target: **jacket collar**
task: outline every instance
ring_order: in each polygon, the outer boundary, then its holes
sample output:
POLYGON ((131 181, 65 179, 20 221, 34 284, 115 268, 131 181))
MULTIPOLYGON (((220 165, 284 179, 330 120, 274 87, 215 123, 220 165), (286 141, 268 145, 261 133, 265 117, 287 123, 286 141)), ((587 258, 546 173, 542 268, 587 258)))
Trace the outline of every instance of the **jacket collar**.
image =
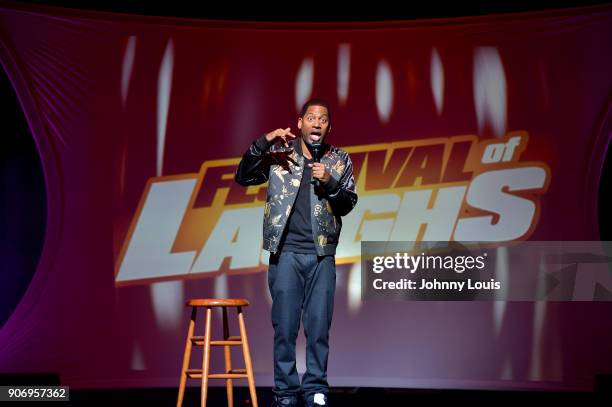
MULTIPOLYGON (((303 154, 302 141, 301 136, 293 140, 295 144, 294 148, 298 155, 298 158, 301 159, 305 158, 303 154)), ((326 143, 322 143, 323 147, 323 157, 329 149, 330 145, 326 143)))
POLYGON ((302 149, 302 141, 301 136, 295 139, 295 147, 294 147, 299 156, 303 156, 302 149))

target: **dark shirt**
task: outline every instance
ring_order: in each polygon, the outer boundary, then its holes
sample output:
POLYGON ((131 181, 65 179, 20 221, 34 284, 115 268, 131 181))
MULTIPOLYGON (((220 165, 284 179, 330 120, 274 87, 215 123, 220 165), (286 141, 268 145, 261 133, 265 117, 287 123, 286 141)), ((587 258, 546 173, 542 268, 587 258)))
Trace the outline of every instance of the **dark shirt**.
POLYGON ((304 157, 304 168, 303 175, 298 193, 284 232, 284 242, 281 250, 299 253, 307 253, 316 254, 316 250, 312 233, 311 218, 310 192, 312 175, 312 168, 307 166, 314 161, 304 157))

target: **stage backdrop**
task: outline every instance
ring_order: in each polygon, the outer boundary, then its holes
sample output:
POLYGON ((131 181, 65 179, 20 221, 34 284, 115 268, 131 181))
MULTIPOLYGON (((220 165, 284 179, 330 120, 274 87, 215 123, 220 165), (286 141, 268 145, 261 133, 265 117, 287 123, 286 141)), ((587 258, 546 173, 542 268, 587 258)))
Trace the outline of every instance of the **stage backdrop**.
MULTIPOLYGON (((597 199, 601 169, 610 138, 610 102, 612 75, 612 7, 410 22, 358 23, 294 23, 220 22, 9 6, 0 9, 0 59, 16 91, 41 156, 47 186, 48 216, 45 244, 36 275, 14 313, 0 330, 0 372, 60 372, 63 384, 75 387, 177 386, 189 313, 183 301, 196 297, 244 297, 252 301, 246 312, 257 385, 272 386, 272 335, 265 252, 261 251, 264 186, 243 188, 232 181, 237 164, 250 143, 265 132, 290 126, 295 134, 299 107, 311 96, 330 101, 334 128, 327 141, 348 150, 354 163, 360 203, 345 219, 337 255, 337 289, 328 376, 332 386, 495 388, 517 387, 590 389, 594 375, 612 371, 612 307, 610 303, 482 302, 364 302, 360 301, 360 240, 598 240, 597 199)), ((298 371, 304 372, 303 336, 299 336, 298 371)), ((222 354, 213 354, 212 366, 222 367, 222 354)))

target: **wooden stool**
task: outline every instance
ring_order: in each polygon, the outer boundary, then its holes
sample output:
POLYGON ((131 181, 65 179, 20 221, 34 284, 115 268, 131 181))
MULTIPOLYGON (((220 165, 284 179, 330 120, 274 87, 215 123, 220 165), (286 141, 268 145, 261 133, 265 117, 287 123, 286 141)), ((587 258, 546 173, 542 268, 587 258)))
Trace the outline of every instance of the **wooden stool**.
POLYGON ((233 390, 232 379, 247 378, 253 407, 258 407, 251 359, 242 307, 250 305, 246 299, 191 299, 186 302, 186 306, 192 307, 191 319, 189 323, 181 374, 177 406, 182 406, 187 378, 202 379, 201 392, 201 405, 206 406, 208 383, 208 379, 225 379, 226 383, 228 403, 229 407, 233 407, 233 390), (209 374, 210 346, 223 346, 225 355, 225 373, 209 374), (223 312, 223 340, 211 340, 211 320, 213 307, 221 307, 223 312), (240 331, 240 336, 229 336, 229 330, 227 312, 227 307, 236 307, 240 331), (231 360, 230 346, 242 346, 245 365, 245 369, 232 369, 231 360), (192 346, 203 346, 203 362, 202 369, 189 369, 192 346), (204 336, 194 336, 197 307, 206 307, 205 328, 204 336))

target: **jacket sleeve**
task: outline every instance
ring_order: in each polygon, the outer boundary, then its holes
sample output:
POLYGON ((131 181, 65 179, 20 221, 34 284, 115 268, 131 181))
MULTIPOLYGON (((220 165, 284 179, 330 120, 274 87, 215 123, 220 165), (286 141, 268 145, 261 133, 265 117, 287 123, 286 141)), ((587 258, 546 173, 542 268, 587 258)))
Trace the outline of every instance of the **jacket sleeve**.
POLYGON ((353 172, 353 165, 349 155, 345 152, 345 161, 346 165, 343 173, 339 180, 332 176, 326 184, 323 184, 328 200, 335 214, 341 216, 348 215, 355 206, 358 200, 358 197, 355 191, 355 182, 353 172))
POLYGON ((255 185, 263 184, 268 180, 271 161, 268 153, 267 152, 272 143, 267 141, 264 134, 253 142, 243 156, 236 171, 235 177, 235 181, 242 186, 255 185))

